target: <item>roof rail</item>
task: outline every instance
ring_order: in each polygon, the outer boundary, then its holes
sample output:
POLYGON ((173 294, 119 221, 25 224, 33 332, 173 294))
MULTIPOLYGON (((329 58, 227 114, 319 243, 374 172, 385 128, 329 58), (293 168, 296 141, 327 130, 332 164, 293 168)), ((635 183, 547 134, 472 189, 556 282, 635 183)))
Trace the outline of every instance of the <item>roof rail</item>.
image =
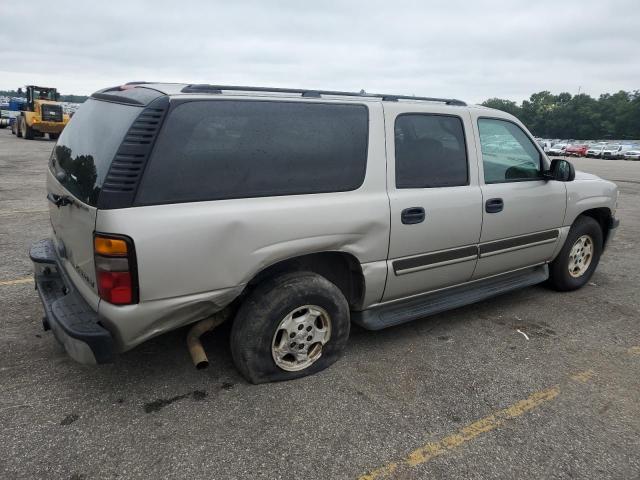
POLYGON ((191 84, 184 87, 180 92, 187 93, 211 93, 220 94, 223 90, 230 91, 264 92, 275 93, 290 93, 299 94, 303 97, 319 98, 323 95, 371 98, 379 98, 385 101, 412 100, 435 102, 440 102, 449 105, 464 106, 468 105, 463 101, 455 99, 401 95, 351 92, 323 90, 316 90, 281 88, 258 87, 242 86, 218 85, 201 84, 191 84))

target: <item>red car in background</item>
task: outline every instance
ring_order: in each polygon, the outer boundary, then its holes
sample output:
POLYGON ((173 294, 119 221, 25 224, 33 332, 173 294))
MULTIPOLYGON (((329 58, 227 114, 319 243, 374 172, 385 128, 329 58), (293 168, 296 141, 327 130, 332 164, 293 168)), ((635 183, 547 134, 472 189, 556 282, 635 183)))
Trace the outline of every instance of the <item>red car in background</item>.
POLYGON ((577 145, 571 145, 567 147, 565 151, 565 155, 570 156, 574 156, 581 157, 585 156, 588 149, 588 145, 581 145, 575 144, 577 145))

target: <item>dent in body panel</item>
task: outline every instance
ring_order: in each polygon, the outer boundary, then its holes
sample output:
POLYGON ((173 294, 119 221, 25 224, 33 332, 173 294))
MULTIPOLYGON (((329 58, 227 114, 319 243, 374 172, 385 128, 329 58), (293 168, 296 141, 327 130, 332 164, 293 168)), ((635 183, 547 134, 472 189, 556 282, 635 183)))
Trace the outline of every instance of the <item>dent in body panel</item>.
POLYGON ((241 285, 236 287, 216 291, 146 302, 134 305, 124 306, 117 306, 101 301, 98 312, 102 323, 113 335, 118 351, 122 352, 128 350, 153 337, 207 317, 221 310, 235 299, 242 291, 245 286, 241 285))
POLYGON ((372 305, 381 302, 387 280, 388 273, 386 260, 382 260, 380 261, 363 264, 361 266, 365 280, 365 291, 362 308, 364 309, 368 308, 372 305))

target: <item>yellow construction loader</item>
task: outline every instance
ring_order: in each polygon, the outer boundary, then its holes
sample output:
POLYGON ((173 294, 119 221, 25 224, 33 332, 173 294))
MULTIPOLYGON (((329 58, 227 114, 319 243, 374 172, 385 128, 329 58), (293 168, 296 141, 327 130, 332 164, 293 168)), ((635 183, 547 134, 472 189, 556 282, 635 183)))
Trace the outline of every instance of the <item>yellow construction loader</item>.
MULTIPOLYGON (((63 112, 62 103, 59 102, 59 94, 55 88, 43 87, 29 85, 25 87, 26 98, 26 102, 21 106, 21 110, 16 118, 15 128, 17 136, 27 139, 32 139, 36 137, 42 137, 46 134, 52 139, 57 139, 69 120, 69 116, 63 112)), ((18 93, 22 93, 22 89, 18 89, 18 93)))

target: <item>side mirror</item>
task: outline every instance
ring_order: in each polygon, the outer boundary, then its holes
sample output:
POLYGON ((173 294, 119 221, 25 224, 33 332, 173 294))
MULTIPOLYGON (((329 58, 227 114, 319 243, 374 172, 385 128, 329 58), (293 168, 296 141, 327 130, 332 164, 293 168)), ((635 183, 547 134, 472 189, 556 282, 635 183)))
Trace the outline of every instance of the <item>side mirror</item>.
POLYGON ((564 182, 569 182, 575 180, 575 169, 573 165, 568 161, 563 159, 553 159, 551 163, 550 169, 544 174, 547 179, 554 180, 564 182))
POLYGON ((22 95, 23 93, 23 92, 22 88, 18 88, 17 93, 18 95, 22 95))

